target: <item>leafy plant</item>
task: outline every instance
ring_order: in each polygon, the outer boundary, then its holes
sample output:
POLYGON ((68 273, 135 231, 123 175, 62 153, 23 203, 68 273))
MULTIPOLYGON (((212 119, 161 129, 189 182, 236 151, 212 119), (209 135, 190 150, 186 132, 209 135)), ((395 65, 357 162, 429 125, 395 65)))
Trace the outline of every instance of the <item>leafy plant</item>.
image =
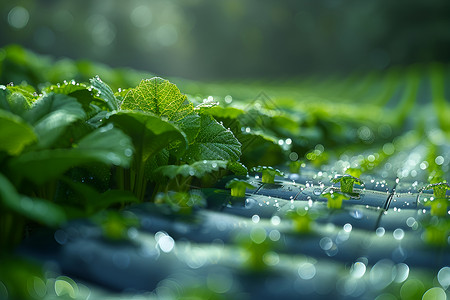
POLYGON ((436 199, 446 198, 446 192, 449 188, 450 190, 450 185, 446 182, 440 182, 438 183, 429 184, 422 189, 424 190, 428 190, 433 189, 433 194, 436 199))
MULTIPOLYGON (((232 132, 226 129, 209 115, 198 114, 193 105, 178 89, 175 85, 164 79, 156 77, 141 82, 137 87, 128 91, 121 104, 118 112, 114 112, 108 115, 108 120, 121 128, 132 138, 136 153, 133 158, 133 163, 130 170, 123 170, 118 177, 120 186, 134 192, 141 201, 144 199, 147 181, 152 179, 156 181, 154 172, 164 165, 173 165, 173 169, 169 167, 165 170, 175 170, 181 174, 185 171, 193 171, 205 160, 227 161, 234 162, 238 160, 241 153, 239 141, 233 136, 232 132), (191 164, 191 168, 176 168, 186 163, 191 164)), ((214 162, 210 166, 224 163, 214 162)))
POLYGON ((330 209, 341 209, 343 200, 348 200, 349 198, 349 196, 343 193, 335 191, 329 191, 331 192, 323 193, 322 196, 325 196, 323 197, 327 198, 327 207, 330 209))
POLYGON ((286 215, 292 220, 293 224, 293 230, 296 232, 303 234, 307 234, 311 232, 311 226, 314 220, 314 217, 310 214, 308 210, 297 210, 295 211, 291 211, 286 215))
POLYGON ((362 185, 363 183, 361 180, 353 176, 346 174, 344 175, 338 175, 330 181, 336 183, 340 183, 340 188, 343 193, 352 193, 353 191, 353 186, 354 184, 358 184, 362 185))
POLYGON ((245 193, 247 188, 252 189, 256 187, 249 183, 245 180, 240 180, 236 178, 232 179, 233 180, 228 181, 225 187, 231 189, 231 196, 236 197, 245 197, 245 193))
POLYGON ((253 167, 252 171, 257 172, 261 172, 262 174, 262 182, 265 183, 274 183, 274 180, 276 175, 280 176, 284 176, 284 173, 279 170, 272 167, 263 166, 253 167))
MULTIPOLYGON (((27 89, 10 86, 0 88, 0 123, 4 125, 0 139, 0 159, 2 163, 0 171, 2 190, 0 198, 2 228, 7 229, 1 236, 2 249, 10 249, 20 240, 25 226, 30 221, 49 226, 57 226, 66 220, 70 215, 79 215, 75 212, 81 208, 91 212, 96 209, 88 202, 71 204, 57 196, 57 191, 63 187, 62 182, 69 171, 75 168, 85 168, 89 165, 100 168, 114 166, 128 167, 134 150, 129 137, 112 125, 97 128, 87 124, 88 114, 85 108, 93 107, 88 102, 93 99, 89 93, 77 96, 84 99, 85 107, 78 98, 66 95, 81 91, 89 92, 86 86, 81 87, 74 84, 60 87, 60 93, 46 92, 40 95, 30 95, 27 89)), ((97 202, 97 209, 111 205, 113 201, 97 202)), ((80 185, 71 185, 77 189, 80 185)))

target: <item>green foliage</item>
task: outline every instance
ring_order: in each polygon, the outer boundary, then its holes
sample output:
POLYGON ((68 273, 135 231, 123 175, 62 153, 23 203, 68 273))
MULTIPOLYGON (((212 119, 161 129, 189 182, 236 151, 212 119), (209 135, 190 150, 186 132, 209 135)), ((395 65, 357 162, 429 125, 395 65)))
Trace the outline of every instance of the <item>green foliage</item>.
POLYGON ((218 171, 221 167, 223 169, 227 168, 228 162, 224 160, 205 160, 201 161, 198 161, 191 164, 175 165, 169 165, 160 167, 154 171, 160 173, 164 176, 173 179, 177 176, 188 177, 194 177, 201 178, 210 173, 214 171, 218 171))
POLYGON ((312 230, 311 226, 315 218, 312 215, 308 210, 297 210, 295 211, 291 211, 287 213, 287 217, 289 217, 293 222, 293 230, 298 233, 305 234, 310 234, 312 230))
POLYGON ((21 153, 24 147, 36 141, 37 137, 32 127, 26 123, 23 119, 16 115, 7 111, 0 110, 0 128, 3 128, 0 132, 0 151, 4 151, 10 155, 17 155, 21 153))
POLYGON ((233 179, 229 181, 228 181, 225 187, 231 189, 231 196, 236 197, 245 197, 245 193, 247 188, 249 189, 253 189, 256 187, 245 180, 240 180, 236 178, 233 179))
POLYGON ((203 196, 199 193, 194 191, 188 192, 174 192, 158 193, 155 198, 155 203, 158 205, 164 205, 168 207, 172 213, 184 215, 188 215, 191 214, 193 209, 206 206, 206 202, 203 196))
POLYGON ((322 194, 323 197, 327 198, 327 207, 330 209, 341 209, 343 200, 348 200, 349 198, 349 196, 343 193, 335 191, 331 191, 322 194))
POLYGON ((198 161, 203 159, 210 160, 218 159, 225 160, 234 161, 238 160, 241 153, 240 148, 241 144, 234 136, 232 132, 226 129, 222 125, 218 123, 211 117, 202 115, 201 118, 200 129, 197 136, 187 150, 183 158, 185 161, 190 162, 198 161))
POLYGON ((353 176, 347 174, 343 175, 338 175, 330 181, 334 183, 340 183, 340 188, 343 193, 352 193, 353 191, 353 186, 354 184, 358 184, 362 185, 363 183, 361 180, 353 176))
POLYGON ((428 190, 433 189, 433 193, 435 198, 437 199, 441 199, 446 197, 446 192, 449 188, 450 190, 450 186, 446 181, 442 182, 430 184, 424 187, 423 190, 428 190))
POLYGON ((279 170, 272 167, 263 166, 253 167, 252 171, 257 172, 261 172, 262 174, 262 182, 265 183, 274 183, 275 176, 284 176, 284 173, 279 170))

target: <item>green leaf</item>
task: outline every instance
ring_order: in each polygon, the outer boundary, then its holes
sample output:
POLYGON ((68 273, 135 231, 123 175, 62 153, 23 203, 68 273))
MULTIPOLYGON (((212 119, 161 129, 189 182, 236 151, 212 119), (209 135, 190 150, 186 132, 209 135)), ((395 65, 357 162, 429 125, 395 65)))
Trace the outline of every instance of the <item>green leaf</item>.
POLYGON ((46 200, 19 195, 12 184, 5 176, 0 173, 0 200, 2 204, 9 209, 27 218, 49 226, 56 226, 65 221, 66 217, 62 209, 58 206, 46 200))
POLYGON ((199 132, 201 123, 200 116, 196 114, 191 114, 178 121, 174 123, 179 126, 179 127, 186 135, 189 144, 192 144, 197 136, 199 132))
POLYGON ((30 109, 30 103, 24 95, 18 92, 10 92, 11 87, 0 86, 0 108, 13 113, 17 115, 22 116, 26 110, 30 109))
POLYGON ((175 178, 177 175, 181 175, 183 177, 195 177, 200 178, 211 172, 219 170, 221 168, 227 168, 227 161, 219 160, 204 160, 202 161, 198 161, 191 164, 177 165, 169 165, 160 167, 154 171, 162 174, 162 175, 171 179, 175 178))
POLYGON ((180 141, 185 148, 187 143, 185 134, 178 128, 169 122, 162 119, 154 114, 137 111, 121 111, 110 116, 108 119, 118 126, 131 137, 136 150, 136 154, 144 163, 149 158, 168 146, 175 141, 180 141))
POLYGON ((23 96, 27 102, 29 107, 36 99, 37 98, 37 94, 35 90, 32 86, 24 84, 23 85, 11 86, 7 86, 6 88, 13 94, 19 94, 23 96))
POLYGON ((133 151, 133 147, 130 138, 121 131, 115 128, 111 125, 97 129, 80 140, 76 148, 66 149, 48 149, 44 150, 27 152, 18 157, 12 159, 9 164, 9 168, 14 175, 19 178, 25 178, 37 184, 42 184, 58 177, 68 170, 73 167, 96 162, 103 163, 109 165, 115 165, 125 167, 129 167, 133 151))
POLYGON ((248 174, 248 170, 246 166, 239 162, 235 161, 229 161, 227 165, 227 169, 234 173, 236 175, 246 175, 248 174))
POLYGON ((90 214, 107 208, 113 205, 118 204, 130 203, 138 201, 136 197, 129 191, 117 190, 109 190, 103 193, 98 192, 95 188, 85 183, 80 182, 76 182, 71 179, 66 178, 62 177, 65 184, 66 184, 77 193, 77 204, 82 205, 85 210, 90 214))
POLYGON ((30 144, 36 141, 37 137, 34 132, 32 128, 27 124, 19 117, 13 114, 3 110, 0 110, 0 151, 5 151, 11 155, 18 155, 22 151, 25 146, 30 144))
POLYGON ((237 119, 239 116, 245 114, 244 110, 239 109, 234 107, 227 107, 216 106, 209 108, 205 108, 201 107, 200 110, 201 113, 210 115, 214 117, 221 118, 237 119))
POLYGON ((176 122, 186 117, 194 112, 194 108, 192 103, 190 103, 186 96, 182 94, 175 84, 171 83, 167 80, 157 77, 155 77, 150 79, 142 80, 140 84, 135 88, 129 91, 121 105, 121 109, 128 110, 139 110, 147 112, 151 112, 159 116, 163 116, 168 118, 168 120, 176 122))
POLYGON ((118 110, 119 108, 119 104, 111 88, 101 80, 99 76, 95 76, 94 78, 90 79, 90 82, 93 88, 98 91, 97 97, 105 101, 110 110, 118 110))
POLYGON ((82 107, 75 98, 70 97, 66 95, 50 93, 37 100, 31 109, 24 114, 24 119, 34 126, 34 129, 39 138, 37 147, 44 148, 51 146, 60 136, 68 126, 78 120, 83 119, 86 117, 85 113, 82 107))
POLYGON ((241 144, 234 136, 232 132, 226 129, 220 124, 215 121, 211 116, 203 115, 201 117, 201 123, 200 130, 193 144, 190 145, 184 156, 184 160, 190 163, 193 162, 203 160, 224 160, 237 161, 242 151, 240 150, 241 144))

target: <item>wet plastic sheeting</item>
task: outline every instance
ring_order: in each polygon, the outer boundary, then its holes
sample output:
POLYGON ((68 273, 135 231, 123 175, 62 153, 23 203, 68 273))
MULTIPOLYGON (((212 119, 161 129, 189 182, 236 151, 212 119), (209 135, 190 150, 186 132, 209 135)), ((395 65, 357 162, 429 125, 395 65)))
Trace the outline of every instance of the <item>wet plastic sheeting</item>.
POLYGON ((398 229, 405 231, 415 231, 419 236, 421 231, 420 221, 423 217, 423 213, 421 210, 411 209, 405 209, 397 210, 391 209, 382 214, 378 227, 383 229, 379 229, 392 232, 398 229))
POLYGON ((390 200, 388 207, 389 210, 408 209, 418 209, 423 207, 418 201, 419 194, 407 193, 395 193, 390 200))
POLYGON ((248 217, 252 217, 253 215, 257 215, 262 218, 269 218, 275 214, 278 211, 286 204, 286 200, 282 199, 260 195, 252 195, 244 198, 238 199, 232 203, 229 203, 223 207, 221 211, 227 213, 240 216, 248 217))
POLYGON ((287 183, 283 182, 284 183, 268 184, 263 184, 256 193, 256 194, 261 195, 279 198, 289 200, 295 199, 298 194, 302 191, 302 186, 297 184, 295 185, 291 183, 287 183))
POLYGON ((434 269, 438 269, 445 265, 449 265, 450 263, 449 255, 444 252, 434 247, 425 245, 420 238, 420 234, 413 232, 386 231, 383 235, 375 234, 373 236, 366 256, 371 264, 384 259, 386 259, 394 263, 404 263, 410 266, 434 269))
MULTIPOLYGON (((390 196, 391 195, 387 192, 373 191, 369 190, 359 189, 354 188, 353 193, 347 195, 352 196, 347 200, 343 200, 342 205, 344 207, 355 205, 362 205, 375 208, 384 208, 390 196)), ((317 197, 317 201, 324 202, 328 200, 323 197, 317 197)))
POLYGON ((339 210, 332 211, 328 217, 326 222, 330 222, 338 226, 343 226, 346 224, 350 224, 353 228, 357 228, 367 230, 375 230, 379 221, 379 219, 384 210, 378 209, 373 208, 369 209, 363 206, 353 205, 353 206, 339 210))

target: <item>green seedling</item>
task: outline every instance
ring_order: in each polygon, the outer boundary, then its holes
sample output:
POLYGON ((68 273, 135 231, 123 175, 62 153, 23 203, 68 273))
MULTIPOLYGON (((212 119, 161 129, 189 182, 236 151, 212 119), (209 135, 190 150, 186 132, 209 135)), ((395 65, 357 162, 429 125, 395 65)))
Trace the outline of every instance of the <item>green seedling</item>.
POLYGON ((293 230, 298 233, 305 234, 310 233, 311 231, 311 227, 313 220, 313 218, 310 213, 306 210, 302 210, 298 211, 292 211, 287 214, 288 217, 292 219, 293 223, 293 230))
POLYGON ((327 198, 327 207, 330 209, 341 209, 343 200, 347 200, 350 198, 346 195, 342 193, 330 191, 321 195, 326 198, 327 198))
POLYGON ((256 187, 244 180, 240 180, 236 178, 235 178, 226 183, 228 184, 224 187, 232 189, 231 190, 231 196, 236 197, 245 197, 245 194, 246 188, 252 189, 256 187))
POLYGON ((359 168, 349 168, 344 172, 347 174, 356 178, 359 178, 361 176, 362 170, 359 168))
POLYGON ((425 190, 433 189, 433 194, 436 199, 443 198, 445 198, 446 192, 446 190, 450 189, 450 185, 446 182, 445 181, 441 182, 432 184, 429 184, 422 189, 425 190))
POLYGON ((448 206, 448 202, 449 202, 448 198, 434 198, 432 201, 431 199, 424 204, 431 207, 430 212, 432 216, 446 216, 447 214, 448 206))
POLYGON ((289 163, 289 167, 290 173, 294 174, 298 174, 299 173, 302 166, 304 166, 304 162, 302 161, 297 160, 295 161, 290 161, 289 163))
POLYGON ((344 193, 352 193, 353 191, 353 186, 354 184, 358 184, 362 185, 363 183, 360 179, 350 175, 346 174, 347 175, 337 175, 333 180, 332 178, 331 182, 336 183, 340 183, 341 187, 341 191, 344 193))
POLYGON ((167 205, 171 212, 178 214, 187 215, 191 214, 194 207, 206 207, 206 202, 204 198, 201 194, 192 191, 190 192, 176 192, 158 193, 155 198, 155 203, 161 205, 167 205))
POLYGON ((270 255, 272 251, 274 244, 267 235, 266 230, 262 227, 253 227, 250 232, 250 234, 244 233, 240 234, 237 238, 237 242, 243 251, 245 261, 243 265, 248 271, 253 272, 261 272, 267 270, 268 266, 268 260, 270 260, 270 255))
POLYGON ((115 211, 108 211, 108 212, 95 216, 94 219, 100 226, 103 232, 103 236, 107 239, 111 241, 122 241, 128 239, 128 230, 132 227, 139 227, 139 220, 135 215, 130 212, 124 213, 122 214, 115 211))
POLYGON ((262 183, 274 183, 274 180, 276 175, 280 176, 284 176, 284 173, 277 169, 272 168, 274 167, 261 166, 257 166, 259 167, 254 167, 252 170, 256 172, 261 172, 262 174, 262 183))
POLYGON ((435 246, 443 246, 447 245, 447 240, 449 235, 450 229, 450 219, 440 218, 435 222, 431 222, 425 225, 425 233, 423 237, 425 242, 430 245, 435 246))

